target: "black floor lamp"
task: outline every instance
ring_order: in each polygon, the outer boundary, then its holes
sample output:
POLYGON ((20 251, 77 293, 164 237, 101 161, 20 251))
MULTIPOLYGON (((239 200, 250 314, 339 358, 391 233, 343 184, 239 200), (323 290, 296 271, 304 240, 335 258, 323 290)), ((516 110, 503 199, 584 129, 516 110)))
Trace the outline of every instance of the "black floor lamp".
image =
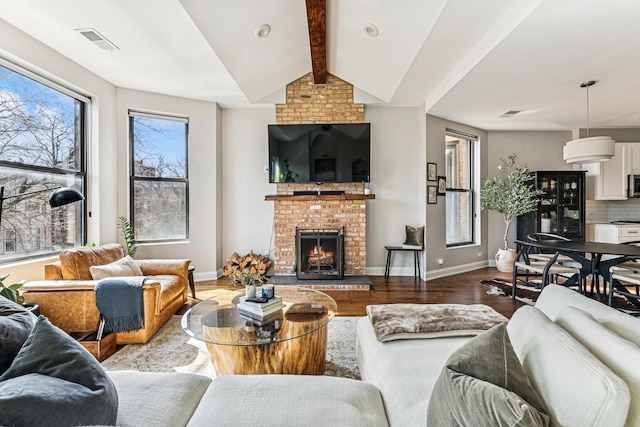
POLYGON ((5 197, 4 192, 5 189, 3 185, 0 189, 0 223, 1 225, 3 205, 4 201, 9 199, 31 195, 53 190, 49 198, 49 203, 51 208, 54 208, 79 201, 84 199, 84 196, 76 189, 65 187, 54 188, 54 189, 49 188, 5 197))

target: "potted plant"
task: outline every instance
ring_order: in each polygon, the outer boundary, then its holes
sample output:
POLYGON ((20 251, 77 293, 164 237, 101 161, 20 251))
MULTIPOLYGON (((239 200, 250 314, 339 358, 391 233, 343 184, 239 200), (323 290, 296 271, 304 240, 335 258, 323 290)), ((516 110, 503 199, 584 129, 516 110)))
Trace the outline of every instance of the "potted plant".
POLYGON ((14 284, 6 286, 4 282, 9 275, 8 273, 4 275, 0 276, 0 294, 11 301, 19 304, 23 304, 24 300, 23 296, 19 294, 19 289, 22 288, 25 281, 23 280, 14 284))
POLYGON ((5 285, 4 281, 5 281, 9 274, 4 275, 0 276, 0 295, 6 298, 15 303, 23 305, 24 307, 32 312, 37 315, 39 315, 39 305, 32 303, 24 303, 24 297, 20 294, 19 290, 24 286, 25 280, 20 281, 11 285, 5 285))
POLYGON ((500 163, 498 167, 500 174, 492 178, 488 178, 483 182, 480 193, 481 209, 493 210, 502 214, 505 222, 504 243, 504 248, 497 251, 496 258, 496 266, 499 271, 512 273, 513 261, 516 255, 515 250, 508 248, 508 234, 512 221, 516 217, 535 210, 538 203, 538 196, 543 192, 533 187, 527 166, 516 165, 517 155, 513 154, 505 158, 500 158, 500 163))
POLYGON ((247 298, 252 298, 256 297, 256 286, 263 283, 266 278, 262 275, 256 272, 252 272, 247 268, 234 272, 232 276, 233 283, 239 283, 245 286, 247 298))
POLYGON ((123 236, 125 240, 127 248, 127 254, 132 257, 134 256, 137 250, 136 242, 135 237, 134 230, 129 220, 125 216, 120 216, 118 228, 122 229, 123 236))

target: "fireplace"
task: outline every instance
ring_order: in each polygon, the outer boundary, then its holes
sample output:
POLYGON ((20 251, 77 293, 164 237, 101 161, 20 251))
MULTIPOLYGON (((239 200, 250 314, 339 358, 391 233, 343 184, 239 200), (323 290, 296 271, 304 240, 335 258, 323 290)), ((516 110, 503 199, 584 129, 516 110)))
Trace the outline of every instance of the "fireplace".
POLYGON ((344 228, 332 229, 306 229, 296 228, 296 261, 297 259, 296 275, 299 280, 324 279, 342 279, 344 274, 344 228))

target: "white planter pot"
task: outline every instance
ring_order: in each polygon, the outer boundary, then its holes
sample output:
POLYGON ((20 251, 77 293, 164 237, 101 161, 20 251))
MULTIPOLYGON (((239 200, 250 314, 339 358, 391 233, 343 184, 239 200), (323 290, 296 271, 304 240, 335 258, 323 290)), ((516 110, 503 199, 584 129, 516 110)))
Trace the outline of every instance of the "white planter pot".
POLYGON ((516 256, 516 251, 513 249, 509 249, 505 250, 503 249, 499 249, 495 256, 496 263, 496 267, 498 271, 508 273, 512 273, 513 269, 513 263, 516 256))

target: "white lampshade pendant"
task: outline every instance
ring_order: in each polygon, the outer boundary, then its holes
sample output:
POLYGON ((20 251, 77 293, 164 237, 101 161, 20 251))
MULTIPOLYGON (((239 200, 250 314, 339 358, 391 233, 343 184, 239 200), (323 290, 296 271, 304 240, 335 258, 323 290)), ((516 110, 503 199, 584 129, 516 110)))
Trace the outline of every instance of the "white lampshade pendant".
POLYGON ((607 136, 589 137, 589 103, 588 88, 596 83, 595 81, 589 81, 581 84, 580 87, 587 87, 587 137, 573 140, 566 143, 563 149, 563 158, 566 163, 595 163, 610 160, 615 154, 615 142, 612 138, 607 136))

